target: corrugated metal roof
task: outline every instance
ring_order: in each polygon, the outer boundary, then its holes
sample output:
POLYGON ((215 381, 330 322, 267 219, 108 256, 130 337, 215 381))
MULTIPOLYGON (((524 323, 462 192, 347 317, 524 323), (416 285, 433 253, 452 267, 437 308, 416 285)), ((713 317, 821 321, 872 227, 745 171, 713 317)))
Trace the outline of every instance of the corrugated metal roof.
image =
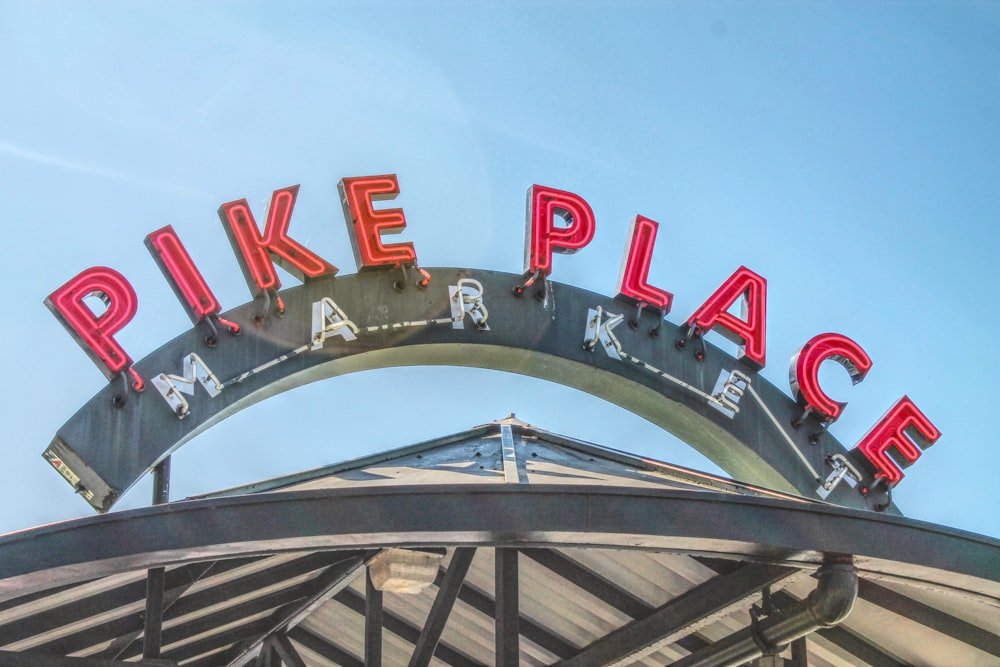
MULTIPOLYGON (((517 544, 517 593, 519 665, 554 665, 595 647, 610 647, 619 664, 665 666, 751 625, 750 608, 763 606, 763 588, 777 610, 805 598, 816 588, 815 569, 785 558, 780 569, 765 564, 767 549, 735 551, 727 557, 692 550, 679 541, 676 549, 635 548, 624 542, 613 548, 548 543, 540 536, 537 545, 517 544), (716 598, 712 611, 673 627, 667 622, 679 599, 716 598), (643 619, 651 619, 665 628, 651 640, 639 639, 643 619), (758 584, 739 589, 726 583, 752 570, 758 584)), ((162 657, 182 665, 276 664, 350 667, 365 664, 367 563, 379 551, 366 543, 355 549, 296 549, 286 553, 259 553, 170 564, 165 575, 162 657)), ((350 490, 383 486, 559 485, 630 489, 644 488, 756 498, 808 508, 822 504, 550 434, 511 418, 460 434, 353 461, 205 496, 203 503, 244 494, 283 494, 307 490, 350 490)), ((910 577, 906 567, 895 577, 882 562, 861 570, 858 600, 844 624, 812 633, 805 640, 808 666, 850 667, 856 665, 1000 665, 1000 599, 991 590, 970 592, 966 573, 957 574, 962 583, 953 587, 910 577)), ((0 652, 0 656, 68 656, 116 661, 141 659, 146 589, 146 570, 135 569, 45 590, 8 594, 0 604, 0 652)), ((495 665, 499 550, 504 544, 495 543, 449 547, 439 565, 436 581, 418 594, 382 593, 381 665, 409 665, 424 636, 443 623, 431 666, 495 665), (468 564, 450 612, 435 609, 447 578, 461 569, 468 564)), ((31 544, 22 535, 8 547, 31 544)), ((816 531, 837 530, 832 524, 815 526, 816 531)), ((492 505, 482 511, 504 511, 503 505, 492 505)), ((711 515, 694 519, 711 523, 711 515)))

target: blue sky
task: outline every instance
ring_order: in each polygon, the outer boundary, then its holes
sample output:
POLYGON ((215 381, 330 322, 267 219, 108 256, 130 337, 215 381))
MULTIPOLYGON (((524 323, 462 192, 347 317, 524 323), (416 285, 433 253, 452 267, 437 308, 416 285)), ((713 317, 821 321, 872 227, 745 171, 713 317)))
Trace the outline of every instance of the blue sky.
MULTIPOLYGON (((139 313, 118 339, 138 359, 190 326, 143 244, 144 235, 169 223, 176 229, 226 309, 250 297, 215 211, 221 203, 245 197, 260 211, 274 189, 301 182, 292 235, 349 274, 355 267, 335 188, 341 177, 396 172, 409 227, 399 239, 414 242, 421 264, 521 271, 525 190, 534 183, 570 190, 589 200, 598 220, 594 243, 574 256, 557 256, 553 279, 612 295, 629 220, 638 212, 662 225, 649 281, 674 293, 673 323, 685 318, 742 264, 769 279, 767 379, 787 389, 788 359, 817 332, 836 331, 856 339, 875 361, 867 380, 854 388, 838 367, 824 374, 824 387, 850 406, 832 431, 850 446, 903 394, 908 394, 945 435, 907 473, 894 496, 904 514, 999 537, 993 414, 997 363, 996 257, 1000 240, 1000 4, 983 2, 441 3, 57 3, 8 1, 1 4, 0 189, 4 230, 7 325, 1 329, 5 437, 0 450, 0 533, 91 513, 39 456, 60 425, 102 387, 105 379, 41 303, 50 292, 87 266, 108 265, 128 276, 139 296, 139 313)), ((694 467, 709 467, 693 450, 628 412, 560 386, 488 371, 403 368, 335 378, 260 403, 198 437, 174 456, 174 498, 311 467, 462 430, 513 412, 539 427, 694 467)), ((148 482, 126 495, 120 508, 148 504, 148 482)))

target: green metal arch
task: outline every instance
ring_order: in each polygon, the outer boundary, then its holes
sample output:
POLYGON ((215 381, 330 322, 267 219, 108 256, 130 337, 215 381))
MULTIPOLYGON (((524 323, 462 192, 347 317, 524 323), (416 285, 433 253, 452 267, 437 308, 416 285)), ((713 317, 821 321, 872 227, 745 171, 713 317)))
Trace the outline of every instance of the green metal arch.
MULTIPOLYGON (((635 322, 637 307, 575 287, 548 281, 517 296, 511 288, 523 282, 520 275, 462 268, 432 268, 429 287, 398 289, 399 272, 375 271, 315 280, 280 293, 286 311, 279 318, 272 304, 261 319, 262 301, 251 302, 223 314, 243 327, 239 337, 221 333, 214 348, 204 343, 208 329, 200 324, 136 362, 135 368, 148 384, 144 393, 126 391, 123 382, 110 382, 58 431, 45 455, 98 511, 107 511, 144 473, 191 438, 230 415, 261 400, 300 385, 346 373, 396 366, 431 365, 467 366, 513 372, 567 385, 614 403, 673 433, 738 479, 815 499, 821 481, 830 471, 829 457, 840 456, 858 469, 863 483, 872 484, 870 473, 835 438, 810 419, 797 428, 791 424, 802 412, 793 400, 746 365, 709 344, 703 360, 674 344, 682 333, 653 313, 643 311, 635 322), (182 375, 184 358, 195 352, 225 387, 212 398, 199 385, 188 398, 189 413, 180 420, 149 379, 161 373, 182 375), (320 348, 311 349, 313 308, 326 299, 335 304, 358 331, 346 337, 332 332, 320 348), (738 412, 722 410, 710 397, 733 370, 749 383, 736 391, 738 412), (470 303, 453 311, 455 289, 465 285, 470 303), (619 325, 606 331, 611 315, 624 315, 619 325), (472 296, 482 287, 478 307, 472 296), (614 337, 622 351, 607 343, 614 337), (486 313, 485 328, 476 324, 486 313)), ((869 509, 882 499, 866 497, 842 483, 827 499, 842 505, 869 509)))

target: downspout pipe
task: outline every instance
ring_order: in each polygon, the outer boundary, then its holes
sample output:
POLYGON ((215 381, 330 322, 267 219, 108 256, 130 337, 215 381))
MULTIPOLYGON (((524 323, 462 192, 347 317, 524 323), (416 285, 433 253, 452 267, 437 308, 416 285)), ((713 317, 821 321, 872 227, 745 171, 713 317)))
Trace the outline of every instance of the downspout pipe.
POLYGON ((699 650, 674 663, 670 667, 736 667, 761 656, 779 653, 787 644, 820 628, 836 626, 848 617, 857 598, 858 582, 856 571, 851 563, 835 563, 822 566, 817 574, 818 585, 807 597, 788 608, 758 621, 747 628, 699 650))

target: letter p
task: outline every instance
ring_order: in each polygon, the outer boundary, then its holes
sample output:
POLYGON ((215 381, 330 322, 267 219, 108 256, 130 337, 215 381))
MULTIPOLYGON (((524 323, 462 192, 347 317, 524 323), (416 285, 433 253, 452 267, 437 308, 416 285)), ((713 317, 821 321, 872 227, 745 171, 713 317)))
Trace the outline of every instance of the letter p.
POLYGON ((550 275, 552 267, 552 252, 571 254, 586 246, 593 238, 596 226, 593 211, 587 202, 579 195, 534 184, 527 192, 525 273, 550 275), (556 216, 564 222, 565 226, 554 225, 556 216))

